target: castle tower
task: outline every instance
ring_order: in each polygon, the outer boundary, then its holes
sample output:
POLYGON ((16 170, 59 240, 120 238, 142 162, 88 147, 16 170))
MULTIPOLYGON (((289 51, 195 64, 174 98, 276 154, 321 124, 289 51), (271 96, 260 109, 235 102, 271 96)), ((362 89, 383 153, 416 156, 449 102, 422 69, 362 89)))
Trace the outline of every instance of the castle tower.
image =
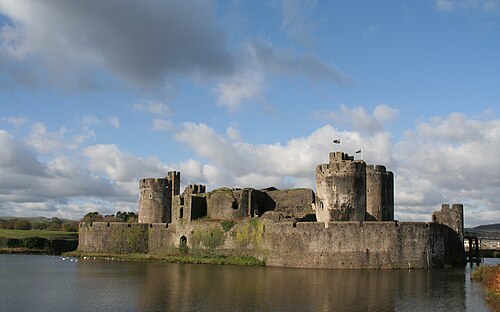
POLYGON ((140 180, 139 184, 140 192, 138 218, 138 223, 170 223, 172 218, 172 204, 174 196, 179 195, 180 193, 180 172, 174 171, 169 171, 166 178, 145 178, 140 180))
POLYGON ((354 157, 342 152, 331 152, 329 156, 329 164, 319 164, 316 169, 316 217, 318 222, 339 221, 364 221, 366 212, 366 165, 364 161, 354 160, 354 157))
POLYGON ((139 200, 138 223, 169 223, 171 220, 171 202, 172 204, 171 190, 168 186, 168 180, 164 178, 145 178, 140 180, 139 185, 140 190, 139 195, 139 200))
POLYGON ((433 222, 438 222, 442 224, 446 225, 452 229, 460 235, 461 239, 463 239, 464 226, 463 213, 463 204, 453 204, 450 209, 450 204, 442 204, 441 210, 433 212, 432 218, 433 222))
POLYGON ((175 171, 171 171, 167 173, 167 177, 166 177, 168 185, 171 191, 171 196, 172 198, 175 196, 180 194, 180 172, 175 171))
POLYGON ((394 218, 394 209, 393 176, 392 172, 386 170, 385 166, 377 165, 368 165, 366 168, 366 208, 367 212, 366 219, 368 221, 392 221, 394 218))

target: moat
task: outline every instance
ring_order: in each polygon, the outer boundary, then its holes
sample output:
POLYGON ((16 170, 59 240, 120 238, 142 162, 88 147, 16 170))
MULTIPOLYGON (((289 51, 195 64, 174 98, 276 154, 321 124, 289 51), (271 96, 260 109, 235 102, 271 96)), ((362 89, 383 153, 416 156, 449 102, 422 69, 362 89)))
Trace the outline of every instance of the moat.
MULTIPOLYGON (((4 311, 417 311, 488 311, 484 303, 479 285, 469 281, 470 266, 445 269, 387 270, 334 270, 257 267, 122 262, 99 260, 85 260, 73 261, 59 257, 35 255, 0 255, 0 302, 4 311)), ((491 263, 499 263, 498 259, 485 259, 491 263)))

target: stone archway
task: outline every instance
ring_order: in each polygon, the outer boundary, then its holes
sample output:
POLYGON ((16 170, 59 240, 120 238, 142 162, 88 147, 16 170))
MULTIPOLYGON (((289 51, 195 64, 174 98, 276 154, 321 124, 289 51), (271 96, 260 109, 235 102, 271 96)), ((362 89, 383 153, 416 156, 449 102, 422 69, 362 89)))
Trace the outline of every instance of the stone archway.
POLYGON ((186 235, 185 237, 184 235, 180 237, 179 248, 180 252, 183 253, 187 253, 188 249, 187 240, 186 235))

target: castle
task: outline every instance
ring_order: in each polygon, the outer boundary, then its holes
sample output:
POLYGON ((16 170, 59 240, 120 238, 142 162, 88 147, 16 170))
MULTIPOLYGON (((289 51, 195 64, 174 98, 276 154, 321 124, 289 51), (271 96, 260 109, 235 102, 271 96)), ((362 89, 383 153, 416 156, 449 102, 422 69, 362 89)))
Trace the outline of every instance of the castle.
POLYGON ((463 263, 465 255, 461 236, 463 232, 463 205, 453 205, 451 209, 445 204, 440 212, 433 213, 433 222, 400 222, 394 220, 394 175, 382 165, 369 165, 343 152, 331 152, 328 163, 318 165, 316 169, 316 192, 308 188, 280 190, 273 188, 262 189, 246 188, 219 188, 207 193, 205 185, 189 185, 180 193, 180 172, 170 171, 165 178, 144 178, 139 181, 139 224, 130 224, 97 222, 80 224, 79 250, 83 252, 126 253, 170 253, 183 247, 225 255, 247 255, 266 261, 267 265, 275 266, 321 268, 424 268, 463 263))

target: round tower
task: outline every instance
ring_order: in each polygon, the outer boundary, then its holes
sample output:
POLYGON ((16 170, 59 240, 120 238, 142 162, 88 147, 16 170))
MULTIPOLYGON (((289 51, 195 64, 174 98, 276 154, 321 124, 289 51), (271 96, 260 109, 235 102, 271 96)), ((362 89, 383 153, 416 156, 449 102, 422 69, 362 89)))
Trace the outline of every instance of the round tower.
POLYGON ((139 193, 139 200, 138 223, 171 223, 171 212, 169 208, 171 207, 171 190, 168 186, 168 181, 164 178, 145 178, 140 180, 139 185, 140 190, 139 193))
POLYGON ((331 152, 329 163, 318 165, 316 169, 316 193, 317 197, 316 204, 316 213, 317 221, 321 222, 336 221, 364 221, 366 212, 366 197, 365 193, 366 187, 366 164, 362 161, 355 161, 354 158, 342 152, 331 152))

